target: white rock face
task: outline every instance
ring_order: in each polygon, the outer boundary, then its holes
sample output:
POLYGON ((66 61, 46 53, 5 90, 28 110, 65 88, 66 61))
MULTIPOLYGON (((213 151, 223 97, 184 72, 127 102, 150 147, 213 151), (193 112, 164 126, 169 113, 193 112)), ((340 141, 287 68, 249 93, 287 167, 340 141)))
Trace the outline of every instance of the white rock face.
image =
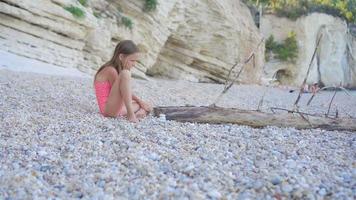
MULTIPOLYGON (((144 79, 146 74, 163 76, 178 79, 186 79, 194 81, 221 81, 227 74, 229 69, 235 62, 244 60, 260 41, 261 37, 246 6, 239 1, 233 0, 225 0, 217 2, 212 0, 179 0, 160 1, 156 10, 152 12, 143 12, 144 1, 115 1, 91 0, 88 7, 84 7, 75 0, 42 0, 36 1, 14 0, 5 0, 0 2, 0 48, 13 53, 64 67, 74 67, 91 74, 111 57, 115 46, 120 40, 131 39, 135 41, 143 52, 141 62, 133 74, 144 79), (74 18, 64 7, 73 5, 85 11, 85 17, 81 19, 74 18), (130 18, 133 23, 132 31, 121 24, 118 9, 121 14, 130 18), (99 18, 94 17, 94 12, 101 14, 99 18), (108 2, 112 2, 109 6, 108 2)), ((254 62, 254 67, 251 63, 242 74, 240 81, 248 83, 259 83, 264 62, 263 46, 257 52, 254 62)))
MULTIPOLYGON (((351 83, 355 83, 356 81, 356 37, 351 35, 352 34, 348 34, 347 53, 348 51, 347 57, 349 65, 349 71, 350 73, 348 77, 350 77, 350 79, 348 81, 351 83)), ((354 84, 350 84, 350 86, 354 86, 354 84)))
MULTIPOLYGON (((250 52, 256 47, 261 39, 255 27, 248 9, 238 1, 230 0, 220 1, 202 0, 196 1, 184 1, 185 8, 184 19, 179 24, 169 37, 159 55, 156 64, 148 70, 150 74, 161 74, 173 78, 181 78, 196 81, 220 81, 227 75, 228 71, 236 61, 242 61, 248 57, 250 52)), ((263 45, 257 52, 257 56, 255 59, 255 66, 254 68, 252 62, 246 67, 246 71, 243 73, 241 81, 251 83, 256 83, 260 81, 261 71, 261 67, 263 64, 263 45)))
POLYGON ((82 9, 87 12, 86 17, 80 20, 76 20, 69 12, 65 10, 62 6, 69 6, 69 3, 82 8, 80 4, 75 1, 53 1, 41 0, 37 1, 8 0, 0 2, 0 45, 1 49, 20 55, 38 60, 65 67, 75 67, 88 72, 87 63, 85 59, 86 52, 83 51, 86 44, 85 38, 88 34, 96 25, 96 18, 88 13, 87 9, 82 9))
POLYGON ((298 58, 295 64, 272 60, 266 64, 264 78, 267 79, 272 77, 276 73, 282 84, 300 85, 303 82, 319 36, 322 35, 321 41, 315 58, 312 64, 311 71, 307 80, 308 83, 314 83, 318 82, 328 86, 332 86, 341 85, 349 87, 356 87, 355 59, 356 51, 354 50, 355 46, 355 38, 349 34, 346 22, 340 19, 325 14, 315 13, 308 16, 302 17, 295 21, 292 21, 285 18, 280 18, 270 15, 265 15, 261 21, 261 32, 266 37, 273 35, 276 40, 280 42, 286 38, 289 32, 296 31, 299 50, 298 58))

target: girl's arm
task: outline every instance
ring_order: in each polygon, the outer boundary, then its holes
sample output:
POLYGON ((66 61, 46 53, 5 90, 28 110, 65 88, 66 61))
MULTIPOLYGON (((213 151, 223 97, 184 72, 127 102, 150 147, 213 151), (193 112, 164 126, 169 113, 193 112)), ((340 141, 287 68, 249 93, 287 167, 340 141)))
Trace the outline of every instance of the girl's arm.
POLYGON ((136 101, 140 106, 142 108, 148 112, 151 112, 152 110, 153 109, 151 104, 145 102, 138 97, 134 95, 132 95, 132 99, 136 101))

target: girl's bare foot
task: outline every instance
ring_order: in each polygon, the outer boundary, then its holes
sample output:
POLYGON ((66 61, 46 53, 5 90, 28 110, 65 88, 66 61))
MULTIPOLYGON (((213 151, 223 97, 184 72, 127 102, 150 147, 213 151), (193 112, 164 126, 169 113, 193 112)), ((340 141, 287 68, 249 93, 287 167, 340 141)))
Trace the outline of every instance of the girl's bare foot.
POLYGON ((136 112, 136 117, 139 119, 141 119, 147 116, 147 112, 143 109, 141 108, 140 110, 136 112))
POLYGON ((128 121, 136 123, 138 122, 138 120, 135 115, 135 113, 133 116, 129 116, 129 114, 127 117, 128 121))

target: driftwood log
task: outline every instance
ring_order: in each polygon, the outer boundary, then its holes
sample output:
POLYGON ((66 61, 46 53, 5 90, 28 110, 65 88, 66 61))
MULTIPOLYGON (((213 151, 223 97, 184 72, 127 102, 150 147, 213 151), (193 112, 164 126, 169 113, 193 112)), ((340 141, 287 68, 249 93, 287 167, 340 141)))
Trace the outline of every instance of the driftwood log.
POLYGON ((356 131, 356 119, 348 118, 332 118, 313 116, 307 116, 295 113, 266 113, 258 111, 248 110, 244 110, 233 108, 209 107, 204 107, 185 106, 181 107, 154 107, 154 116, 160 116, 160 114, 164 114, 167 120, 173 120, 183 122, 209 123, 214 124, 230 123, 234 124, 245 125, 257 128, 260 128, 268 126, 287 127, 294 127, 297 129, 309 129, 318 128, 328 130, 356 131))

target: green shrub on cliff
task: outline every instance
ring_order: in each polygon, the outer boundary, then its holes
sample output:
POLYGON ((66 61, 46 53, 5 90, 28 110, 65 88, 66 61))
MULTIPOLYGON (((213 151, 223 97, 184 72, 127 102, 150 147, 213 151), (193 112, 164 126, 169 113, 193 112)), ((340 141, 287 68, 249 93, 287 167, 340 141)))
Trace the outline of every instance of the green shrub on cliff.
POLYGON ((79 18, 84 18, 85 16, 85 12, 79 8, 74 6, 66 6, 68 7, 64 7, 64 9, 71 13, 74 17, 79 18))
POLYGON ((148 11, 147 12, 155 10, 157 8, 158 2, 157 0, 145 0, 144 11, 148 11))
POLYGON ((245 0, 247 3, 255 5, 262 4, 267 12, 270 11, 275 14, 279 16, 287 17, 291 19, 295 19, 301 16, 306 15, 313 12, 319 12, 328 14, 340 17, 344 19, 350 23, 356 23, 356 0, 245 0))
POLYGON ((85 7, 88 5, 88 0, 78 0, 79 3, 85 7))
POLYGON ((288 36, 282 43, 278 43, 274 41, 274 37, 272 36, 269 37, 266 42, 265 48, 266 53, 265 53, 267 62, 271 58, 271 54, 276 58, 282 61, 284 61, 295 62, 298 56, 298 47, 296 37, 296 33, 294 32, 290 32, 288 36))
POLYGON ((131 19, 127 17, 123 16, 121 18, 121 23, 126 27, 131 30, 133 27, 133 23, 131 19))

